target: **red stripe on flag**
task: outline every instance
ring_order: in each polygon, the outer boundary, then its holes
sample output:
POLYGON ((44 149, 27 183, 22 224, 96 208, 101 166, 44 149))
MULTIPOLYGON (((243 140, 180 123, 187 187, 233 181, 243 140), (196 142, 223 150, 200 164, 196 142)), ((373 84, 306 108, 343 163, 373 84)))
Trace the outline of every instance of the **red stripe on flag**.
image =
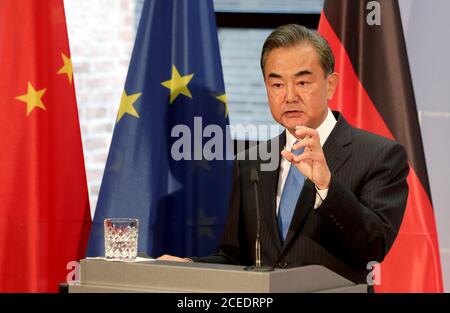
POLYGON ((443 287, 441 269, 438 248, 438 244, 435 221, 433 214, 433 209, 425 191, 414 170, 410 167, 411 171, 407 179, 410 191, 405 213, 399 233, 393 246, 381 265, 381 286, 375 286, 377 292, 443 292, 443 287))
MULTIPOLYGON (((409 194, 404 218, 397 238, 381 266, 381 285, 375 286, 376 292, 442 292, 443 288, 435 223, 431 203, 424 189, 413 168, 410 165, 410 173, 407 179, 409 187, 409 194)), ((335 56, 336 71, 340 76, 340 81, 334 97, 330 102, 330 107, 341 112, 351 125, 383 136, 393 140, 394 138, 360 81, 345 49, 329 23, 326 17, 322 11, 319 27, 319 31, 327 40, 335 56)))

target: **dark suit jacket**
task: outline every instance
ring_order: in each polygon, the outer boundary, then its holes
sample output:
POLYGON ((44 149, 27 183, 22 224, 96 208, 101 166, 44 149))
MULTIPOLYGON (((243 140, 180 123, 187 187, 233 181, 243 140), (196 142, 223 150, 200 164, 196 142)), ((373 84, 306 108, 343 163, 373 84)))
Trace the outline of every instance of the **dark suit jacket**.
MULTIPOLYGON (((333 112, 337 119, 337 123, 324 145, 323 150, 332 175, 328 195, 319 208, 313 209, 316 192, 313 182, 307 180, 301 192, 285 242, 282 241, 279 233, 276 214, 276 193, 279 169, 272 171, 260 171, 261 160, 235 160, 234 179, 228 218, 225 227, 224 234, 216 254, 210 257, 194 258, 194 261, 248 265, 255 264, 256 217, 254 189, 251 184, 250 173, 252 168, 258 169, 259 179, 258 189, 261 214, 261 247, 263 264, 281 268, 286 268, 314 264, 322 265, 355 282, 366 283, 367 265, 370 261, 382 261, 394 242, 400 226, 406 205, 408 190, 406 180, 409 170, 406 153, 401 145, 385 138, 350 126, 339 113, 333 112)), ((278 154, 285 145, 287 135, 283 134, 263 144, 273 148, 278 154)))

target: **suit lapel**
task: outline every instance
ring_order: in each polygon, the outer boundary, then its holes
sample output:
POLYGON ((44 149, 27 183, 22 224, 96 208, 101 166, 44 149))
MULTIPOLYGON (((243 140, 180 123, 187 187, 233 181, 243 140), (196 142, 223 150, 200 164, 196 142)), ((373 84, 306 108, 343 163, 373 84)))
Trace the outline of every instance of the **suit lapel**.
POLYGON ((333 176, 336 173, 350 156, 351 154, 349 150, 344 147, 351 143, 352 140, 351 135, 351 127, 342 116, 341 114, 337 113, 337 122, 334 128, 330 134, 323 147, 324 154, 329 168, 333 176))
POLYGON ((262 200, 261 207, 263 218, 267 225, 270 236, 278 250, 281 251, 281 240, 279 234, 276 213, 276 195, 277 189, 279 168, 281 160, 281 150, 285 147, 286 139, 285 132, 270 141, 271 145, 270 147, 262 147, 266 149, 268 148, 278 154, 278 163, 276 167, 273 171, 260 171, 261 189, 259 193, 263 195, 262 200))

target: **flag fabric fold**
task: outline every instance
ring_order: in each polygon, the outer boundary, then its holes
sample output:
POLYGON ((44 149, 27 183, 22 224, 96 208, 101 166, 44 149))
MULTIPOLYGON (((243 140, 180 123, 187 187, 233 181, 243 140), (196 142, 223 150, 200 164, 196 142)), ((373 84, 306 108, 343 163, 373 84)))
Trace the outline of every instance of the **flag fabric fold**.
POLYGON ((78 267, 75 262, 84 256, 91 221, 81 139, 69 46, 67 34, 63 0, 40 1, 30 0, 12 1, 0 1, 0 57, 2 68, 0 75, 0 174, 0 275, 0 292, 58 292, 58 284, 74 278, 70 273, 78 267))
POLYGON ((229 134, 226 129, 228 122, 228 111, 222 73, 214 11, 211 1, 145 1, 143 7, 127 77, 121 99, 112 140, 103 178, 88 246, 88 256, 104 255, 103 220, 110 217, 139 218, 138 251, 154 257, 167 253, 183 256, 206 255, 214 252, 223 230, 231 188, 232 161, 226 159, 225 146, 230 144, 229 134))
POLYGON ((336 59, 336 70, 340 75, 340 84, 330 105, 333 109, 339 109, 352 125, 381 135, 400 142, 407 150, 410 167, 410 173, 407 179, 409 187, 409 195, 403 221, 397 238, 385 259, 381 264, 381 284, 375 287, 376 292, 442 292, 443 288, 437 234, 418 118, 399 9, 397 1, 369 1, 349 0, 335 1, 325 0, 318 30, 329 42, 336 59))

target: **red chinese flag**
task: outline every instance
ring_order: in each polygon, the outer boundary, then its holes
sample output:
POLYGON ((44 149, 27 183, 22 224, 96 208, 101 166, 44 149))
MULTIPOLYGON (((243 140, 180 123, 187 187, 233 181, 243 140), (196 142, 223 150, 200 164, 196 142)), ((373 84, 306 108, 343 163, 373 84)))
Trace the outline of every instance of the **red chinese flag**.
POLYGON ((64 9, 62 0, 39 1, 35 0, 1 0, 0 8, 0 187, 0 292, 57 292, 59 283, 63 283, 74 267, 70 262, 83 258, 91 221, 81 140, 64 9))
POLYGON ((336 70, 340 75, 340 83, 333 100, 330 104, 332 108, 340 110, 352 125, 381 135, 400 142, 407 150, 410 167, 410 173, 407 179, 409 186, 409 196, 403 221, 397 238, 381 266, 380 280, 381 284, 375 287, 376 292, 442 292, 443 288, 436 228, 416 107, 399 10, 397 1, 342 0, 338 1, 326 0, 320 21, 319 31, 329 42, 336 59, 336 70))

